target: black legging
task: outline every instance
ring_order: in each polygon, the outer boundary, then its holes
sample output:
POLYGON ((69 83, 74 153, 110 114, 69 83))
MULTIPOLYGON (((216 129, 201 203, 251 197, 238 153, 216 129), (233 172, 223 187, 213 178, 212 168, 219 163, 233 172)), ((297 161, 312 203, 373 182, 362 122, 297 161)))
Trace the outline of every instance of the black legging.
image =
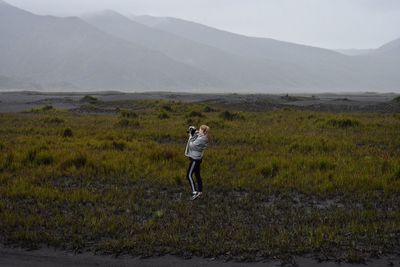
POLYGON ((202 181, 200 173, 200 167, 202 160, 203 159, 197 160, 195 160, 191 158, 188 159, 190 159, 190 163, 187 172, 187 177, 192 190, 192 192, 196 191, 196 186, 194 182, 192 177, 193 173, 195 174, 199 192, 202 192, 203 188, 202 185, 202 181))

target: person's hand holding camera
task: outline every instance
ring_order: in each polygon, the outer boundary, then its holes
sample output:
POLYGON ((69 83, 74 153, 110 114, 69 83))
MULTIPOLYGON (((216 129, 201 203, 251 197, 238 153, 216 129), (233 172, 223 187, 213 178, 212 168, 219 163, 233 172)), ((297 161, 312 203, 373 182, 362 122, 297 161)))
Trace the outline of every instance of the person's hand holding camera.
POLYGON ((188 130, 187 128, 187 134, 188 132, 190 137, 191 137, 195 134, 196 130, 197 130, 195 126, 189 126, 188 130))

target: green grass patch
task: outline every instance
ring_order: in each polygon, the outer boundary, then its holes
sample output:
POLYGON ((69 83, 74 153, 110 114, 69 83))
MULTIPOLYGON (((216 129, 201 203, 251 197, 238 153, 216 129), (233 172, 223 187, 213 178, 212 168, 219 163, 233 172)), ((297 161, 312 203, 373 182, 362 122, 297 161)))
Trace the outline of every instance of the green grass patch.
POLYGON ((278 257, 283 259, 289 255, 313 254, 322 258, 329 254, 342 261, 359 262, 370 256, 397 252, 400 247, 400 152, 399 119, 396 114, 352 113, 335 114, 288 109, 279 109, 268 112, 239 112, 203 103, 188 103, 146 100, 115 103, 100 102, 112 111, 107 115, 77 113, 48 109, 29 113, 1 114, 0 122, 0 241, 32 247, 44 245, 81 250, 89 249, 107 253, 149 256, 168 254, 243 260, 278 257), (189 125, 198 126, 202 124, 210 125, 210 141, 201 167, 205 194, 194 202, 190 201, 190 189, 186 174, 189 161, 183 154, 188 138, 186 130, 189 125))
POLYGON ((345 128, 356 127, 360 125, 359 121, 355 120, 356 119, 342 118, 338 118, 334 119, 330 119, 327 121, 326 122, 325 126, 330 126, 334 128, 345 128))
POLYGON ((237 112, 232 112, 225 110, 225 111, 220 113, 220 117, 225 120, 231 120, 229 121, 236 120, 244 120, 244 117, 241 113, 237 112))
POLYGON ((65 128, 63 132, 63 137, 67 138, 68 137, 73 137, 73 131, 69 128, 65 128))
POLYGON ((54 110, 54 107, 51 105, 47 105, 40 107, 31 109, 31 112, 36 113, 41 113, 50 111, 54 110))
POLYGON ((87 95, 80 99, 80 102, 92 104, 97 104, 99 101, 99 99, 93 96, 87 95))

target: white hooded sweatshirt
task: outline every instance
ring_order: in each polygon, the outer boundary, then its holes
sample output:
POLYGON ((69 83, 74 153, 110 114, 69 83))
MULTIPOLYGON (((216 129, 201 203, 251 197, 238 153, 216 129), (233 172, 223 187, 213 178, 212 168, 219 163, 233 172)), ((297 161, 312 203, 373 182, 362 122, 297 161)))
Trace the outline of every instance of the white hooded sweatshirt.
POLYGON ((197 131, 192 135, 194 136, 189 135, 189 138, 186 147, 185 152, 185 156, 189 157, 195 160, 199 160, 202 159, 204 151, 208 144, 208 139, 206 135, 199 135, 199 131, 197 131))

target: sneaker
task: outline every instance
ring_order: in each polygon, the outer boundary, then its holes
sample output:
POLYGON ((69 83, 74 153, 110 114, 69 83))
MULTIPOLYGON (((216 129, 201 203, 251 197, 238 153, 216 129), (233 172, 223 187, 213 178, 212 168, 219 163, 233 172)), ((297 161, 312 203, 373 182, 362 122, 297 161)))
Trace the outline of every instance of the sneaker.
POLYGON ((202 192, 198 192, 192 196, 192 200, 194 200, 198 198, 198 197, 202 195, 202 192))

